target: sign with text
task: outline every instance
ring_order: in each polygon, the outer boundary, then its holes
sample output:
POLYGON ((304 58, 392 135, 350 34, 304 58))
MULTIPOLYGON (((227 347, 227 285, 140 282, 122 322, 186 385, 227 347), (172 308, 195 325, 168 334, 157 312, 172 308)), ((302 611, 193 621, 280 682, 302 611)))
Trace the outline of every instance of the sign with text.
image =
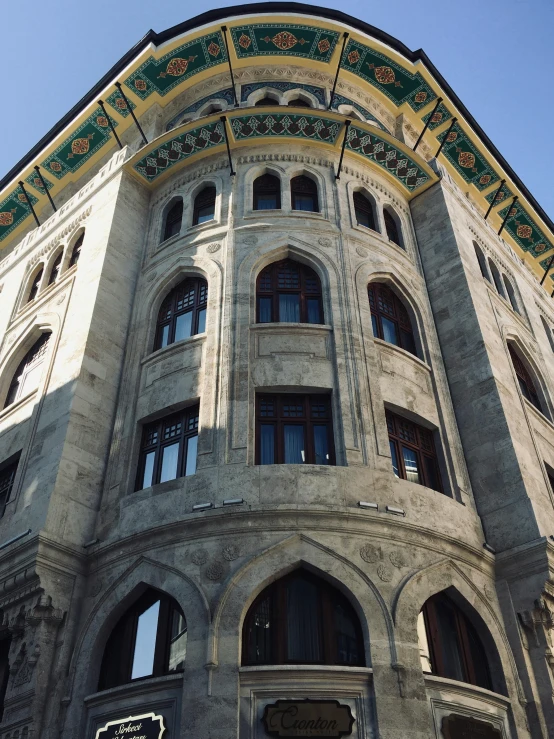
POLYGON ((500 730, 489 723, 472 718, 454 714, 450 714, 442 719, 442 733, 446 739, 502 739, 502 734, 500 730))
POLYGON ((277 737, 318 737, 328 739, 339 739, 344 736, 351 735, 353 725, 355 720, 348 705, 343 705, 335 700, 307 700, 279 700, 275 703, 266 706, 262 720, 266 731, 269 735, 277 737))
POLYGON ((162 739, 165 729, 163 716, 149 713, 108 722, 105 726, 97 731, 95 739, 162 739))

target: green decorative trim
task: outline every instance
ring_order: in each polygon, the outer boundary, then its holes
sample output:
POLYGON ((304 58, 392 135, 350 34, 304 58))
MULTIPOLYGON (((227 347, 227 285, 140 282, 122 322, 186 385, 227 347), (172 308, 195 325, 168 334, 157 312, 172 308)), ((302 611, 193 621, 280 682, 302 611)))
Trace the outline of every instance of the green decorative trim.
MULTIPOLYGON (((474 184, 481 191, 499 181, 499 177, 482 154, 477 149, 469 139, 457 122, 448 136, 442 151, 447 159, 466 182, 474 184)), ((441 143, 447 132, 445 130, 438 138, 441 143)))
POLYGON ((396 178, 405 187, 412 192, 427 183, 430 179, 429 175, 418 166, 415 161, 406 155, 403 151, 396 148, 383 138, 378 135, 369 133, 351 124, 348 133, 346 148, 363 156, 367 159, 377 164, 396 178))
MULTIPOLYGON (((546 258, 539 263, 541 267, 545 270, 546 270, 552 256, 552 254, 549 254, 546 258)), ((554 273, 550 273, 549 277, 553 282, 554 280, 554 273)))
POLYGON ((339 36, 338 32, 316 27, 302 25, 280 24, 253 24, 231 28, 231 34, 236 54, 238 58, 266 55, 286 55, 307 58, 328 63, 331 58, 339 36))
MULTIPOLYGON (((428 129, 432 131, 444 123, 452 118, 452 114, 450 112, 442 102, 436 111, 433 115, 433 120, 429 123, 428 129)), ((433 111, 431 111, 421 118, 424 123, 428 121, 433 111)))
POLYGON ((343 68, 357 75, 381 91, 399 107, 406 101, 414 111, 418 111, 436 98, 436 94, 419 73, 412 75, 390 58, 352 39, 347 44, 342 64, 343 68))
MULTIPOLYGON (((0 203, 0 242, 4 239, 24 221, 31 213, 30 209, 24 194, 18 186, 11 194, 0 203)), ((29 198, 33 206, 38 202, 38 198, 33 195, 32 193, 28 192, 29 198)))
POLYGON ((539 257, 554 247, 520 203, 516 202, 515 206, 508 206, 498 212, 499 217, 503 219, 509 211, 509 216, 505 224, 504 228, 509 234, 524 251, 530 253, 535 257, 539 257))
POLYGON ((134 170, 150 182, 153 181, 176 164, 188 158, 194 154, 224 143, 224 137, 223 124, 218 121, 194 129, 168 140, 156 149, 146 155, 134 165, 134 170))
MULTIPOLYGON (((506 199, 513 196, 514 193, 504 184, 501 189, 497 199, 495 201, 495 207, 499 205, 506 199)), ((495 190, 494 188, 485 198, 488 203, 491 204, 496 193, 498 189, 498 185, 495 190)))
MULTIPOLYGON (((90 117, 53 152, 53 153, 39 165, 59 180, 70 172, 75 172, 99 150, 111 138, 111 130, 107 119, 102 110, 99 106, 90 117)), ((109 116, 113 126, 117 127, 117 122, 109 116)))
MULTIPOLYGON (((125 118, 130 115, 130 111, 124 99, 121 95, 117 89, 111 95, 106 98, 106 102, 120 115, 125 118)), ((130 104, 130 108, 133 110, 137 107, 128 97, 127 99, 130 104)))
POLYGON ((266 136, 281 136, 310 139, 334 144, 342 124, 340 122, 320 117, 307 115, 298 115, 287 113, 269 113, 236 117, 231 120, 231 126, 236 140, 266 136))
MULTIPOLYGON (((46 194, 46 191, 42 183, 40 178, 34 170, 33 173, 26 178, 25 181, 27 183, 31 186, 41 194, 46 194)), ((41 172, 42 177, 46 185, 46 187, 49 191, 54 186, 52 182, 41 172)))
POLYGON ((124 84, 143 100, 154 92, 158 92, 162 96, 186 80, 204 70, 227 61, 226 51, 222 34, 218 31, 189 42, 181 46, 157 60, 152 56, 125 80, 124 84))

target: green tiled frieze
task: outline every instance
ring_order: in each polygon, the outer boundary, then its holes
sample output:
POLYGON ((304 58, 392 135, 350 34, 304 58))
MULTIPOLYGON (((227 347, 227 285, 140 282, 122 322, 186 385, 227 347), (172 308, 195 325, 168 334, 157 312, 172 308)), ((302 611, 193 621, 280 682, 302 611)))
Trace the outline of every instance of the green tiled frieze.
POLYGON ((405 155, 403 151, 397 149, 387 141, 377 135, 369 133, 356 127, 355 125, 351 125, 348 132, 346 147, 378 165, 396 177, 408 190, 413 191, 428 182, 429 176, 409 157, 405 155))
MULTIPOLYGON (((499 192, 498 196, 495 200, 495 207, 501 204, 505 200, 510 197, 514 197, 512 191, 504 184, 499 192)), ((498 190, 498 184, 496 189, 492 190, 485 198, 488 203, 491 204, 498 190)))
POLYGON ((484 190, 500 179, 482 154, 477 150, 459 125, 455 125, 450 133, 446 131, 439 135, 438 139, 442 142, 444 136, 448 133, 447 141, 441 151, 466 182, 474 184, 480 190, 484 190))
MULTIPOLYGON (((5 238, 24 221, 31 212, 25 196, 19 187, 0 203, 0 242, 5 238)), ((33 206, 39 201, 33 194, 27 191, 31 202, 33 206)))
POLYGON ((231 119, 231 125, 236 140, 266 136, 281 136, 306 138, 334 144, 342 124, 336 121, 309 115, 298 115, 287 113, 271 113, 267 114, 251 115, 231 119))
MULTIPOLYGON (((39 176, 34 172, 26 178, 25 181, 27 183, 37 190, 41 194, 46 194, 46 191, 39 176)), ((53 183, 49 181, 43 172, 41 172, 42 178, 43 179, 47 189, 49 190, 53 187, 53 183)))
POLYGON ((443 103, 441 103, 438 108, 436 112, 431 111, 421 118, 425 124, 433 114, 433 118, 429 124, 428 129, 432 131, 444 123, 452 118, 452 115, 443 103))
POLYGON ((414 111, 418 111, 437 96, 419 73, 412 75, 388 57, 356 41, 351 39, 347 45, 342 63, 343 68, 359 76, 381 91, 398 106, 407 101, 414 111))
MULTIPOLYGON (((125 119, 130 114, 130 110, 125 100, 121 95, 117 89, 111 95, 106 98, 106 102, 125 119)), ((136 106, 128 97, 127 99, 130 105, 130 108, 134 110, 136 106)))
POLYGON ((176 164, 196 153, 224 143, 223 125, 220 120, 191 130, 165 142, 156 149, 146 155, 134 165, 134 169, 147 180, 151 182, 164 172, 168 170, 176 164))
POLYGON ((187 43, 157 60, 152 56, 125 80, 125 85, 143 100, 154 92, 158 92, 162 96, 186 80, 204 70, 227 61, 226 51, 222 34, 218 31, 187 43))
POLYGON ((231 28, 231 34, 237 58, 241 58, 264 55, 287 55, 307 58, 328 63, 332 55, 339 36, 338 32, 312 26, 285 24, 253 24, 231 28))
MULTIPOLYGON (((58 179, 62 179, 67 173, 76 171, 100 149, 111 138, 111 131, 108 120, 99 106, 90 117, 57 148, 48 158, 41 163, 41 167, 58 179)), ((117 122, 110 116, 113 126, 117 127, 117 122)))
POLYGON ((509 205, 497 213, 503 220, 508 212, 510 212, 504 227, 505 229, 525 252, 530 252, 534 257, 538 257, 550 249, 554 248, 541 230, 518 201, 514 206, 509 205))

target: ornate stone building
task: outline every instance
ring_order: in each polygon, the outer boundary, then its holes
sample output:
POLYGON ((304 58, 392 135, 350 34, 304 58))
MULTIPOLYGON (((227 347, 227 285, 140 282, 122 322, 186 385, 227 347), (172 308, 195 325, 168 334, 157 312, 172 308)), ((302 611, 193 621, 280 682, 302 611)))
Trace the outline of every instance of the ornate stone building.
POLYGON ((554 310, 550 296, 554 225, 423 52, 414 52, 381 31, 333 10, 277 2, 210 12, 160 34, 150 31, 0 183, 0 739, 147 737, 221 739, 303 736, 408 739, 475 737, 519 739, 554 737, 554 585, 550 573, 554 534, 554 310))

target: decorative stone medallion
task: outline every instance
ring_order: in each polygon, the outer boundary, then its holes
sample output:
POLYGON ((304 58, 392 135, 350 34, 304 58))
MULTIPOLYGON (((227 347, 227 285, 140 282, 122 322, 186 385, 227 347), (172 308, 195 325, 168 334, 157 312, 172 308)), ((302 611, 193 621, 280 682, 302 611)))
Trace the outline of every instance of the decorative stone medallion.
POLYGON ((248 245, 253 245, 257 244, 258 240, 258 237, 254 234, 248 234, 243 238, 243 242, 248 245))
POLYGON ((216 581, 221 580, 223 576, 224 572, 224 568, 221 562, 215 561, 208 565, 205 570, 205 575, 209 580, 216 581))
POLYGON ((219 242, 216 242, 212 243, 207 246, 207 250, 209 253, 213 253, 217 252, 220 248, 221 244, 219 242))
POLYGON ((405 558, 401 552, 396 552, 394 551, 389 554, 389 560, 393 566, 399 569, 406 566, 405 558))
POLYGON ((332 240, 326 237, 321 237, 318 239, 318 243, 322 246, 327 248, 331 246, 332 244, 332 240))
POLYGON ((493 587, 489 584, 485 584, 484 589, 485 594, 488 599, 492 601, 493 600, 495 596, 495 592, 493 587))
POLYGON ((147 282, 151 282, 157 277, 157 273, 154 271, 147 275, 146 280, 147 282))
POLYGON ((364 258, 368 256, 368 251, 362 247, 358 246, 356 249, 356 252, 359 256, 364 258))
POLYGON ((380 564, 377 569, 377 573, 380 579, 384 582, 390 582, 392 579, 392 573, 384 564, 380 564))
POLYGON ((202 565, 206 563, 208 559, 208 554, 204 549, 199 549, 194 551, 191 555, 191 561, 196 565, 202 565))
POLYGON ((359 551, 360 556, 364 561, 369 563, 373 563, 377 562, 380 558, 380 553, 378 549, 370 544, 364 544, 359 551))
POLYGON ((234 544, 229 544, 223 548, 222 553, 225 560, 230 561, 236 560, 240 555, 240 550, 238 546, 234 544))

